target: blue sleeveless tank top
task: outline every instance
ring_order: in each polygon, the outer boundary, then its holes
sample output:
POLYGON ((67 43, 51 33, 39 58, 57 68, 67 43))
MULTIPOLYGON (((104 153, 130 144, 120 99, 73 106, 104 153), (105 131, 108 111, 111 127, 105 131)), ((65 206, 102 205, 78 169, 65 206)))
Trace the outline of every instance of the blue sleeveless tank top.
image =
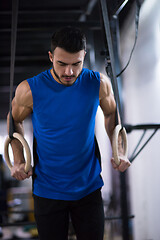
POLYGON ((95 127, 95 118, 99 102, 100 74, 84 68, 81 74, 72 86, 68 87, 58 83, 52 76, 49 69, 34 77, 27 80, 31 89, 33 98, 33 111, 32 116, 33 130, 33 134, 36 140, 36 153, 39 159, 36 162, 34 170, 33 193, 38 196, 52 199, 67 200, 77 200, 82 198, 94 191, 103 186, 103 181, 100 175, 101 169, 99 161, 95 155, 94 129, 95 127))

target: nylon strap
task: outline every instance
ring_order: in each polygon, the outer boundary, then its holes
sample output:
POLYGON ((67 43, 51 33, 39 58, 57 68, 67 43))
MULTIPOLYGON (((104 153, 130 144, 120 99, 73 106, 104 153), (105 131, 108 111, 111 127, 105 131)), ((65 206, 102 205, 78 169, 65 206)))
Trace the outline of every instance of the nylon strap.
POLYGON ((12 115, 12 107, 13 89, 14 77, 15 61, 16 43, 17 33, 17 29, 18 11, 18 1, 20 0, 12 0, 12 17, 11 34, 11 50, 10 67, 10 100, 10 107, 9 112, 10 110, 9 127, 9 137, 12 138, 13 138, 13 133, 15 132, 14 121, 12 115))
POLYGON ((107 59, 107 66, 108 70, 107 72, 109 73, 113 89, 114 94, 117 107, 116 112, 116 125, 118 125, 118 110, 119 112, 119 113, 121 121, 121 125, 123 126, 122 121, 122 113, 120 101, 118 87, 116 75, 115 66, 115 61, 114 57, 112 41, 110 29, 108 13, 107 7, 106 0, 100 0, 101 6, 102 17, 104 30, 105 34, 105 42, 107 42, 108 48, 109 58, 111 59, 107 59))

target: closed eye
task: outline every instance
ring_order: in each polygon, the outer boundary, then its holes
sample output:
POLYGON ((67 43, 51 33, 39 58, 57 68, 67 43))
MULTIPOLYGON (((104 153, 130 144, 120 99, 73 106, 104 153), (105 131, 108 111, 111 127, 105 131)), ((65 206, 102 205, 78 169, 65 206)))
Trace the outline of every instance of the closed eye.
MULTIPOLYGON (((58 61, 58 64, 61 66, 67 66, 68 64, 61 61, 58 61)), ((72 63, 72 66, 77 66, 82 62, 80 61, 79 61, 75 63, 72 63)))
POLYGON ((58 60, 58 64, 61 66, 66 66, 67 64, 63 62, 59 61, 58 60))
POLYGON ((81 62, 81 61, 71 64, 74 66, 78 66, 81 62))

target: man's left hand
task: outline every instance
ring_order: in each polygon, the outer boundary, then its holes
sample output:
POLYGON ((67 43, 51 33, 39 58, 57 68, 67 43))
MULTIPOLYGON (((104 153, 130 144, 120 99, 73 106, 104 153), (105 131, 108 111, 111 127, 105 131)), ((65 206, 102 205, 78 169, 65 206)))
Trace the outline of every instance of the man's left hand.
POLYGON ((112 167, 116 170, 119 170, 120 172, 124 172, 131 164, 129 160, 125 157, 123 156, 119 156, 120 164, 118 165, 115 163, 114 158, 111 158, 112 167))

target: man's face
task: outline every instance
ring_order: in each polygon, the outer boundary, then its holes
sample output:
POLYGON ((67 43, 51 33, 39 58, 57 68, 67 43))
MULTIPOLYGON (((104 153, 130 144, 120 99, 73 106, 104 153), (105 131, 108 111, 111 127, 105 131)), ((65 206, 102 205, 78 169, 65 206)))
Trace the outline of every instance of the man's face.
POLYGON ((53 64, 53 72, 56 77, 56 81, 66 86, 70 86, 75 82, 77 78, 81 73, 83 66, 84 59, 85 55, 85 51, 83 50, 80 51, 76 53, 71 53, 67 52, 63 49, 59 47, 57 47, 54 51, 54 53, 49 52, 49 57, 51 61, 53 64))

